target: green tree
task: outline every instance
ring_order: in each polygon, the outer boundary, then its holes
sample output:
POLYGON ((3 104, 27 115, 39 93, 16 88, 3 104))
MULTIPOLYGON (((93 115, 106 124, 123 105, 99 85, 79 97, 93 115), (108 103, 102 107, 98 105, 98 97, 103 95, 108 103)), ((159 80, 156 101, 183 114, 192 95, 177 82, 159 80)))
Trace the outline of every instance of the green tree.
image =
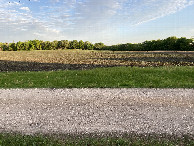
POLYGON ((104 43, 100 42, 101 43, 95 43, 94 46, 95 51, 96 50, 100 50, 105 46, 104 43))
POLYGON ((194 50, 194 37, 191 37, 192 43, 191 42, 192 50, 194 50))
POLYGON ((88 41, 87 41, 85 42, 84 43, 84 50, 93 50, 94 49, 94 45, 88 41))
POLYGON ((52 50, 54 50, 58 49, 58 41, 56 40, 50 43, 51 46, 50 46, 52 50))
POLYGON ((3 43, 2 46, 3 51, 8 51, 9 49, 9 47, 8 43, 3 43))
POLYGON ((27 50, 35 50, 35 48, 36 48, 33 40, 29 40, 26 44, 27 50))
POLYGON ((143 42, 142 45, 142 50, 140 51, 150 51, 154 48, 152 48, 152 43, 153 45, 152 41, 147 41, 147 40, 143 42))
POLYGON ((176 47, 179 49, 177 50, 188 51, 194 50, 193 47, 193 40, 191 39, 187 39, 184 37, 182 37, 178 39, 176 45, 176 47))
POLYGON ((24 43, 20 41, 16 43, 17 49, 18 51, 23 50, 25 50, 24 45, 24 43))
POLYGON ((25 41, 24 44, 25 51, 26 50, 30 50, 30 46, 29 41, 25 41))
POLYGON ((169 37, 166 39, 164 41, 165 50, 177 50, 176 45, 177 39, 174 35, 173 37, 169 37))
POLYGON ((69 47, 70 42, 67 40, 61 40, 62 48, 63 49, 68 49, 69 47))
POLYGON ((30 49, 33 50, 42 50, 42 44, 41 46, 42 41, 38 40, 33 40, 32 39, 31 44, 33 44, 34 47, 30 49))
POLYGON ((64 47, 62 45, 62 41, 58 41, 57 46, 58 49, 64 49, 64 47))
POLYGON ((51 50, 52 49, 51 46, 51 42, 49 41, 45 41, 44 48, 46 50, 51 50))
POLYGON ((69 48, 70 49, 77 49, 79 45, 78 41, 76 40, 72 40, 74 41, 70 41, 69 48))
POLYGON ((9 51, 17 51, 17 47, 15 43, 10 43, 9 46, 9 51))
POLYGON ((0 51, 4 50, 2 49, 3 43, 0 42, 0 51))
POLYGON ((84 47, 84 43, 81 39, 79 42, 78 49, 82 49, 83 51, 84 47))

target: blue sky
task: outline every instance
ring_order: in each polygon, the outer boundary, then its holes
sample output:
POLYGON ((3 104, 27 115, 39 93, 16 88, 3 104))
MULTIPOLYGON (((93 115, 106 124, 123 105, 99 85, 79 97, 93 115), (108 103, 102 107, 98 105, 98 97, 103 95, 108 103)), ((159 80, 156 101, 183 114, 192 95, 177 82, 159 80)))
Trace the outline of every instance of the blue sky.
POLYGON ((0 42, 13 42, 37 39, 46 41, 61 40, 80 40, 94 42, 102 42, 108 45, 122 43, 136 43, 146 41, 144 40, 163 39, 172 36, 191 38, 194 34, 194 0, 29 0, 5 0, 0 0, 0 42))

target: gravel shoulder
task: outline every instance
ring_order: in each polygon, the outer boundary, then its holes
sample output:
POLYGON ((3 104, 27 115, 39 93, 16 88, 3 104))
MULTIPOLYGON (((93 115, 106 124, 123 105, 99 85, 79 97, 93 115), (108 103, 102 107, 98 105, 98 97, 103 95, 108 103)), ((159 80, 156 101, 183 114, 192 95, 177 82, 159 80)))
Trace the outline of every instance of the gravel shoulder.
POLYGON ((0 132, 20 132, 24 134, 32 134, 41 133, 45 134, 54 133, 61 133, 65 134, 72 133, 95 133, 107 132, 130 133, 134 132, 138 134, 152 133, 161 134, 168 134, 183 135, 185 134, 194 135, 194 89, 161 89, 139 88, 129 88, 131 89, 123 88, 106 88, 102 89, 98 88, 87 89, 81 89, 74 88, 70 89, 0 89, 0 132))

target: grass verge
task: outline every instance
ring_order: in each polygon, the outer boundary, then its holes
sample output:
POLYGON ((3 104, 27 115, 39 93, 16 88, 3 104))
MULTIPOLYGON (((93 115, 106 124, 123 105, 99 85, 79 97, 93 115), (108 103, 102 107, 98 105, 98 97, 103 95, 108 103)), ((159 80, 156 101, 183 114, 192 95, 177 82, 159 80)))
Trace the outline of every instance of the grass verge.
POLYGON ((31 136, 33 135, 10 134, 0 134, 0 145, 3 146, 16 146, 20 145, 27 146, 25 145, 40 146, 68 146, 97 146, 124 146, 128 145, 137 146, 143 145, 152 146, 164 146, 169 145, 167 146, 181 145, 179 146, 184 145, 191 146, 194 144, 194 140, 186 136, 182 138, 175 138, 177 139, 171 138, 166 138, 150 136, 144 137, 135 136, 131 137, 105 137, 86 137, 88 136, 80 137, 69 137, 71 136, 65 137, 48 136, 40 135, 31 136))
POLYGON ((90 70, 77 70, 55 71, 51 71, 45 72, 47 71, 35 72, 0 72, 0 88, 194 88, 194 66, 170 66, 168 67, 148 67, 144 68, 136 67, 122 67, 102 68, 98 68, 90 70))

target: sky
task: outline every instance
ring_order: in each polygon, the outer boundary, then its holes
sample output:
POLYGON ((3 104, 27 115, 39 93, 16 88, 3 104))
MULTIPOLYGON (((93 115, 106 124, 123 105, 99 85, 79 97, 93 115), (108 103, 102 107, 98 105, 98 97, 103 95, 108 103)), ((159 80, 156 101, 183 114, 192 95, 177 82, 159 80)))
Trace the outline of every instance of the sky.
POLYGON ((62 40, 78 40, 89 41, 93 43, 103 42, 107 45, 110 45, 124 43, 140 43, 146 40, 151 40, 164 39, 171 36, 191 38, 194 34, 194 0, 19 0, 0 0, 0 42, 14 42, 38 39, 39 40, 47 41, 62 40))

